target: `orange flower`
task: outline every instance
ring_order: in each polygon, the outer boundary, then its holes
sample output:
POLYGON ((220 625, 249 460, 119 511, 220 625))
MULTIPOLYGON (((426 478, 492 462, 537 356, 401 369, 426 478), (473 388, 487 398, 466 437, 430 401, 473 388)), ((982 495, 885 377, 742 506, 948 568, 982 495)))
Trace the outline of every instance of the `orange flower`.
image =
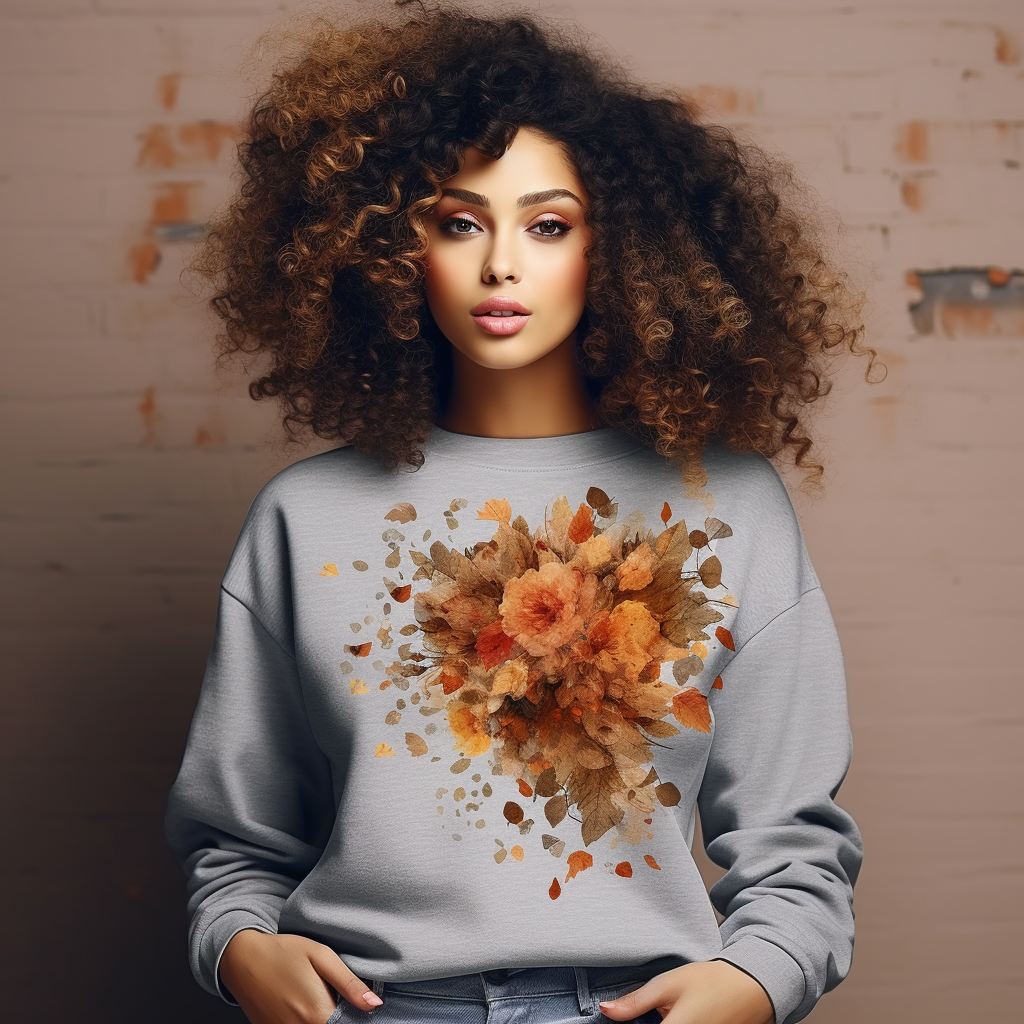
POLYGON ((514 637, 527 652, 536 657, 552 654, 581 631, 583 624, 580 605, 581 592, 585 577, 580 573, 559 562, 547 562, 539 570, 529 569, 521 576, 510 580, 505 585, 504 598, 499 608, 505 633, 514 637))
POLYGON ((453 701, 449 706, 447 715, 449 727, 456 740, 455 749, 459 750, 467 757, 474 757, 487 751, 491 745, 491 737, 487 732, 484 723, 478 717, 475 709, 458 701, 453 701))

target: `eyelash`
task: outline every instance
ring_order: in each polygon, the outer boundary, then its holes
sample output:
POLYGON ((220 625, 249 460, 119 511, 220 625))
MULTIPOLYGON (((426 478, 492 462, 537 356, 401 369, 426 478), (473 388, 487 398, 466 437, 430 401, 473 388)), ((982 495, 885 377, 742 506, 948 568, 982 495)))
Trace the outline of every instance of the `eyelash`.
MULTIPOLYGON (((573 226, 566 222, 549 216, 531 225, 529 231, 543 238, 550 238, 563 237, 573 230, 573 226), (534 231, 534 229, 552 225, 558 229, 554 231, 534 231)), ((441 231, 450 235, 470 235, 476 232, 455 230, 455 225, 469 225, 476 228, 481 227, 478 223, 470 218, 458 215, 453 215, 443 220, 440 226, 441 231)))

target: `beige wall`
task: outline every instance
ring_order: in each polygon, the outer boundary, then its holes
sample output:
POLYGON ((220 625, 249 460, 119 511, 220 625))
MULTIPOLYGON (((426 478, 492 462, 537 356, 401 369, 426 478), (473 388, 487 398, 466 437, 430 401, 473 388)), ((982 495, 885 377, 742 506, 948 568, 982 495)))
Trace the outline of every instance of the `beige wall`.
MULTIPOLYGON (((77 1019, 108 1022, 234 1019, 186 977, 181 881, 162 844, 159 817, 183 742, 212 628, 217 582, 249 498, 274 469, 304 453, 275 444, 274 410, 249 403, 237 378, 212 371, 207 316, 178 285, 189 237, 226 194, 235 124, 247 93, 236 72, 248 44, 290 4, 259 0, 1 0, 0 300, 3 304, 3 698, 4 876, 4 1001, 21 1021, 74 1001, 77 1019)), ((828 437, 828 492, 821 501, 798 497, 813 555, 835 611, 848 660, 856 755, 841 799, 862 825, 868 853, 857 895, 858 939, 852 977, 815 1011, 821 1023, 1019 1021, 1023 918, 1021 780, 1024 722, 1020 661, 1023 330, 1019 306, 989 309, 1007 290, 963 308, 950 301, 931 336, 914 332, 908 271, 1024 266, 1024 6, 1020 1, 738 0, 572 0, 562 5, 650 79, 691 91, 719 118, 788 155, 847 225, 852 263, 871 285, 870 341, 884 353, 889 379, 870 389, 845 373, 822 426, 828 437)))

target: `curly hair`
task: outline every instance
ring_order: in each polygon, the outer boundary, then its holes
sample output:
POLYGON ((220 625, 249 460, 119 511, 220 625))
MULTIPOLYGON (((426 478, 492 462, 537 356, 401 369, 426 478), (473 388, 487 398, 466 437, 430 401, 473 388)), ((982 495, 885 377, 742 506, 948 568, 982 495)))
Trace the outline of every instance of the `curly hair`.
POLYGON ((564 146, 590 198, 587 219, 593 229, 586 310, 579 332, 579 359, 603 420, 682 463, 698 457, 708 437, 717 436, 735 450, 788 455, 815 475, 805 406, 828 392, 827 356, 840 349, 860 353, 859 297, 827 259, 806 221, 782 200, 792 177, 753 146, 742 145, 723 127, 701 123, 685 99, 640 85, 614 64, 528 14, 478 16, 458 8, 398 0, 391 16, 347 27, 320 20, 306 35, 301 54, 282 67, 249 115, 240 154, 242 185, 224 214, 212 226, 195 266, 217 285, 211 304, 224 323, 221 351, 265 354, 265 372, 249 386, 253 398, 277 397, 284 403, 286 424, 376 455, 389 466, 422 464, 421 447, 445 399, 448 346, 428 317, 423 280, 427 238, 423 220, 470 145, 497 159, 523 126, 539 130, 564 146))

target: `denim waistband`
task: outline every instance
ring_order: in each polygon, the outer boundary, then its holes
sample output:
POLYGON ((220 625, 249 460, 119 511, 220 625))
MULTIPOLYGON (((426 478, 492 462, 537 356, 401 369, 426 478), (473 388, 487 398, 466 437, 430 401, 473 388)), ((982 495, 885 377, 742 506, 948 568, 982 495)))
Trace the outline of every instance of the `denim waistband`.
POLYGON ((598 1000, 593 995, 625 986, 642 984, 658 973, 680 963, 665 964, 660 961, 639 966, 534 968, 511 970, 492 970, 472 974, 412 982, 398 982, 374 983, 374 990, 386 998, 388 993, 403 993, 423 998, 493 1003, 508 999, 519 1000, 563 994, 576 994, 583 1013, 595 1013, 598 1000))

